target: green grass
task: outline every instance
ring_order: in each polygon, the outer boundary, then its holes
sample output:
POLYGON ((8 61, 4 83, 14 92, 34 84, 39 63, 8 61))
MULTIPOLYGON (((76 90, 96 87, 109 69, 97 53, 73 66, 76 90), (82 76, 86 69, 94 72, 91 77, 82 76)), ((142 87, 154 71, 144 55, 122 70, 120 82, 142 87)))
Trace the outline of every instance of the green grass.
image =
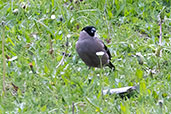
MULTIPOLYGON (((59 113, 72 114, 72 104, 75 104, 74 113, 85 114, 91 113, 118 114, 137 113, 154 114, 158 113, 169 114, 171 111, 171 33, 171 0, 139 0, 135 1, 131 0, 83 0, 82 2, 75 0, 71 3, 70 0, 53 0, 49 1, 43 0, 39 1, 35 0, 29 0, 29 2, 22 0, 17 1, 13 0, 9 1, 3 0, 0 3, 0 20, 5 23, 4 28, 1 24, 0 43, 2 48, 2 39, 3 31, 5 34, 5 54, 11 58, 17 55, 17 59, 10 61, 6 61, 6 93, 3 92, 3 72, 0 71, 0 88, 1 92, 0 103, 0 113, 22 113, 31 114, 38 113, 59 113), (79 59, 75 49, 75 44, 78 39, 80 30, 86 25, 92 25, 96 27, 101 38, 110 49, 112 56, 112 62, 116 67, 116 71, 112 72, 108 67, 101 69, 90 69, 79 59), (101 79, 104 89, 139 85, 139 91, 129 99, 122 99, 115 95, 106 95, 102 97, 100 92, 101 88, 99 85, 101 79), (161 18, 165 20, 162 26, 162 51, 163 49, 162 57, 157 56, 156 50, 160 49, 158 36, 160 36, 158 16, 161 11, 161 18), (63 52, 72 55, 65 57, 61 65, 56 69, 63 56, 63 52), (136 53, 140 53, 143 57, 143 65, 139 65, 140 58, 136 57, 136 53), (31 62, 36 73, 33 73, 29 65, 31 62), (51 19, 51 15, 56 15, 56 20, 51 19), (12 83, 19 88, 16 91, 12 83), (162 107, 158 104, 162 100, 162 107), (16 9, 18 9, 17 13, 12 12, 16 9), (103 77, 98 78, 101 72, 103 77), (24 3, 27 7, 23 8, 24 3), (110 40, 109 44, 106 40, 110 40), (92 78, 90 83, 90 78, 92 78)), ((0 60, 1 65, 0 68, 3 71, 3 60, 0 60)), ((3 58, 2 53, 0 57, 3 58)))

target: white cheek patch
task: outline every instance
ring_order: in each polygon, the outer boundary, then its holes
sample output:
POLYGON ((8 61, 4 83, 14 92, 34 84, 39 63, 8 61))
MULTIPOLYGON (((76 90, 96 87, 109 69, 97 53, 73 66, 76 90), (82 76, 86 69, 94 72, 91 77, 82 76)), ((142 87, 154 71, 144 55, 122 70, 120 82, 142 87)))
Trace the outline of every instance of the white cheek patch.
POLYGON ((87 33, 84 29, 82 32, 87 33))

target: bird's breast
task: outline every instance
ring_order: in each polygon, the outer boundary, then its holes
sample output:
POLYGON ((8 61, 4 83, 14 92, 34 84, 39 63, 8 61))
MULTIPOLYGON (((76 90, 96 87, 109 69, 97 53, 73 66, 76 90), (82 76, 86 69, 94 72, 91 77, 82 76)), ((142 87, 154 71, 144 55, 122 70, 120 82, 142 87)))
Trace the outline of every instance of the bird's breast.
POLYGON ((95 53, 99 51, 101 51, 101 49, 97 43, 93 40, 84 40, 82 41, 78 41, 76 45, 76 46, 78 53, 95 53))

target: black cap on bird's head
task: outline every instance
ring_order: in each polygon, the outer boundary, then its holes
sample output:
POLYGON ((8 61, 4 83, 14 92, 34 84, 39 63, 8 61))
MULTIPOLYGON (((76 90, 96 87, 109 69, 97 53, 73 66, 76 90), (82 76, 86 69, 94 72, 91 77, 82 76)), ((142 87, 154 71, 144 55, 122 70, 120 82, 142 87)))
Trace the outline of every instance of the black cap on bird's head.
POLYGON ((85 31, 91 36, 93 37, 95 35, 96 29, 94 26, 87 26, 83 28, 82 31, 84 30, 85 31))

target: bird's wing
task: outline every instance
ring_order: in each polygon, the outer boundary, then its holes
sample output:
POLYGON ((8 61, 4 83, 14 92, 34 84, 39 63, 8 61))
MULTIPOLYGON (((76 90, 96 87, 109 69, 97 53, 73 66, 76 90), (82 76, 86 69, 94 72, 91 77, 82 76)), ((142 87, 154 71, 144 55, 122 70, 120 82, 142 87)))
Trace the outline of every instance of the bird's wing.
POLYGON ((96 37, 96 38, 101 44, 101 46, 102 44, 104 48, 109 57, 109 60, 111 60, 111 54, 109 50, 106 45, 105 45, 103 41, 96 37))
POLYGON ((103 42, 104 48, 106 51, 109 57, 109 60, 111 60, 111 55, 109 50, 105 44, 103 42))

